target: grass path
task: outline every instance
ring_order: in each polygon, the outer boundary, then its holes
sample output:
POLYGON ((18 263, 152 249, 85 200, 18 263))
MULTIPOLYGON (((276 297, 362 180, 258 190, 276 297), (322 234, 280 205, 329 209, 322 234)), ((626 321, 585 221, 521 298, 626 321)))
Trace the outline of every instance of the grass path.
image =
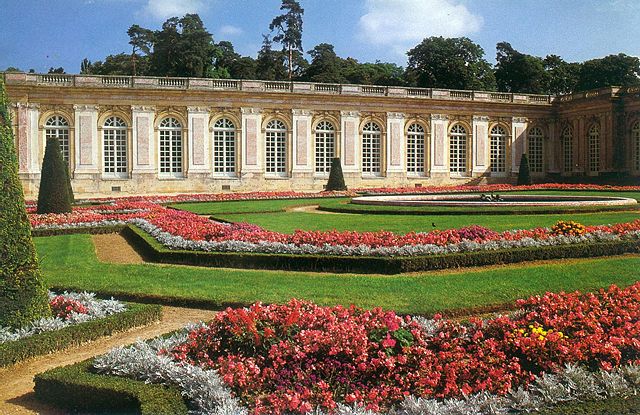
POLYGON ((56 367, 63 366, 79 362, 104 353, 117 346, 130 344, 140 339, 149 339, 180 328, 191 322, 211 320, 215 312, 208 310, 201 310, 170 307, 163 307, 163 315, 161 321, 141 328, 136 328, 88 343, 51 354, 34 358, 6 368, 0 368, 0 395, 0 414, 34 414, 61 415, 67 413, 50 407, 39 402, 35 399, 33 377, 37 374, 56 367))
POLYGON ((235 303, 248 304, 258 301, 269 303, 284 303, 293 297, 315 301, 318 305, 353 304, 366 308, 381 307, 411 314, 429 314, 445 310, 481 307, 507 303, 519 298, 550 291, 573 290, 593 290, 613 284, 625 286, 640 280, 640 256, 632 255, 604 258, 554 261, 549 263, 510 265, 495 267, 395 275, 362 275, 209 268, 151 264, 118 264, 98 262, 90 235, 67 235, 35 239, 46 283, 51 286, 108 293, 112 295, 130 294, 203 301, 219 307, 235 303))

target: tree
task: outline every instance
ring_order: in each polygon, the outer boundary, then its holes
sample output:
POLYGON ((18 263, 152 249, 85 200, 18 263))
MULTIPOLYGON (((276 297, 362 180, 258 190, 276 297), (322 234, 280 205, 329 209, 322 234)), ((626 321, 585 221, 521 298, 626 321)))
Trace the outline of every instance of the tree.
POLYGON ((531 179, 529 162, 526 153, 523 153, 521 157, 518 175, 517 180, 517 185, 528 185, 532 184, 532 179, 531 179))
POLYGON ((294 70, 293 69, 294 63, 293 50, 303 53, 302 42, 302 27, 303 23, 302 18, 304 11, 297 0, 283 0, 280 9, 287 12, 275 17, 272 21, 269 27, 270 31, 277 30, 277 35, 272 39, 277 42, 283 45, 283 51, 288 51, 288 77, 291 82, 294 70))
POLYGON ((45 153, 42 166, 41 179, 38 197, 37 214, 56 213, 70 213, 72 210, 71 205, 72 195, 69 194, 70 182, 68 168, 62 156, 59 140, 55 137, 49 137, 46 144, 45 153))
POLYGON ((23 72, 22 70, 16 67, 14 67, 10 66, 6 68, 4 72, 23 72))
POLYGON ((495 79, 490 65, 484 58, 484 50, 477 44, 465 37, 457 38, 429 37, 407 52, 409 59, 406 75, 409 83, 421 87, 435 87, 439 88, 495 90, 495 79))
POLYGON ((0 270, 0 326, 9 327, 21 327, 36 319, 50 316, 47 292, 42 280, 31 235, 31 226, 26 213, 22 186, 18 176, 18 165, 4 84, 0 79, 0 185, 2 189, 0 193, 0 256, 2 263, 0 270))
POLYGON ((587 90, 610 86, 619 86, 623 87, 640 85, 640 58, 621 53, 617 55, 610 55, 600 59, 596 59, 585 61, 582 65, 579 76, 578 86, 578 90, 587 90))
POLYGON ((556 95, 570 93, 576 90, 579 79, 580 68, 580 64, 576 63, 566 63, 560 56, 554 55, 548 55, 543 62, 545 71, 547 72, 547 84, 544 92, 556 95))
POLYGON ((311 62, 304 74, 303 79, 313 82, 326 83, 344 83, 347 81, 342 74, 343 66, 343 60, 335 53, 333 45, 325 43, 320 43, 307 53, 311 56, 311 62))
POLYGON ((497 53, 495 75, 498 90, 507 92, 518 93, 547 93, 546 87, 549 83, 547 78, 548 76, 545 70, 544 62, 541 58, 521 53, 516 50, 507 42, 501 42, 496 45, 497 53))
POLYGON ((56 68, 50 67, 48 71, 49 74, 64 74, 66 73, 63 67, 60 67, 56 68))
POLYGON ((325 188, 326 191, 346 191, 347 187, 344 180, 343 171, 342 173, 340 158, 333 158, 329 176, 327 184, 325 188))
POLYGON ((138 56, 136 52, 141 51, 147 56, 148 56, 153 45, 154 37, 153 31, 143 28, 136 24, 134 24, 128 29, 127 33, 130 39, 129 43, 132 47, 131 59, 132 67, 132 73, 135 77, 137 74, 137 64, 138 56))
POLYGON ((287 79, 287 70, 284 63, 285 59, 283 52, 273 50, 271 41, 269 35, 263 35, 263 42, 262 47, 258 54, 256 62, 256 73, 257 79, 266 80, 283 80, 287 79))
POLYGON ((359 84, 382 85, 404 85, 404 72, 403 68, 395 64, 376 61, 375 63, 359 63, 355 60, 350 58, 346 60, 346 65, 344 71, 344 75, 349 83, 359 84))

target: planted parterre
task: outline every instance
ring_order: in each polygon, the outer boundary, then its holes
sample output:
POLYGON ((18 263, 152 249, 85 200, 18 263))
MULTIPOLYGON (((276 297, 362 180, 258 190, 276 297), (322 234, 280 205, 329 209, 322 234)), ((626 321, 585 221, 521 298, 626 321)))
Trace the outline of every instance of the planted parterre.
MULTIPOLYGON (((630 398, 628 405, 638 405, 634 397, 640 389, 640 282, 624 289, 615 286, 592 293, 550 293, 517 301, 515 313, 461 323, 441 318, 427 319, 401 315, 380 309, 366 310, 351 306, 320 307, 310 302, 294 300, 282 305, 255 304, 247 308, 228 309, 220 313, 208 324, 195 325, 171 336, 114 350, 84 367, 92 372, 164 385, 181 391, 191 410, 202 413, 229 414, 339 413, 344 414, 490 414, 547 410, 558 404, 616 398, 630 398)), ((84 383, 70 377, 67 368, 40 375, 35 381, 41 397, 47 399, 47 391, 60 390, 60 383, 72 383, 82 390, 102 378, 87 379, 84 383)), ((620 409, 627 404, 616 401, 620 409)))

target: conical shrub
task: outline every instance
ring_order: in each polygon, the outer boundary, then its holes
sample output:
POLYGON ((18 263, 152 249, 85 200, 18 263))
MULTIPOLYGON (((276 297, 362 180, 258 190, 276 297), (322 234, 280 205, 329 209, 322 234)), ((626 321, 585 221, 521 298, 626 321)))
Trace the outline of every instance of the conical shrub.
POLYGON ((347 187, 344 180, 343 171, 342 173, 340 158, 333 158, 329 176, 327 184, 325 190, 330 191, 346 191, 347 187))
POLYGON ((517 182, 517 185, 529 185, 533 183, 531 178, 529 162, 526 153, 523 153, 521 157, 517 182))
POLYGON ((56 137, 49 137, 47 140, 42 168, 40 185, 38 199, 37 211, 39 214, 54 213, 69 213, 72 211, 71 202, 71 195, 69 194, 70 184, 69 174, 67 165, 62 156, 59 141, 56 137))
POLYGON ((31 227, 26 212, 22 185, 18 176, 18 165, 4 84, 0 78, 0 243, 0 326, 9 327, 21 327, 36 319, 50 316, 47 291, 43 284, 31 235, 31 227))

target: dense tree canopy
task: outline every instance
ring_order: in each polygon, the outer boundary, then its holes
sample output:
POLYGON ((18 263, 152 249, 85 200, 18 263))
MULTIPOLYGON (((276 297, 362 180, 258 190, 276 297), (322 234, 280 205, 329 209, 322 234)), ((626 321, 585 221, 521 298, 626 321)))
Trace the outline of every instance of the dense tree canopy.
POLYGON ((288 79, 292 80, 294 73, 294 67, 301 62, 296 60, 293 52, 303 53, 302 42, 302 30, 304 9, 300 5, 298 1, 294 0, 283 0, 280 9, 286 12, 274 18, 268 28, 272 31, 277 30, 276 36, 274 36, 273 41, 280 43, 287 53, 286 57, 288 66, 288 79))
POLYGON ((609 86, 631 86, 640 85, 640 58, 629 56, 623 53, 616 55, 610 55, 600 59, 588 60, 581 65, 578 84, 577 86, 578 90, 586 90, 609 86))
POLYGON ((548 82, 543 59, 533 56, 521 53, 516 50, 507 42, 502 42, 497 44, 496 48, 497 50, 495 76, 498 89, 501 91, 521 93, 545 93, 548 82))
POLYGON ((408 57, 407 79, 411 84, 421 87, 433 87, 457 89, 470 89, 495 90, 495 79, 490 65, 484 58, 484 50, 479 46, 466 37, 457 38, 431 37, 425 39, 407 53, 408 57))

